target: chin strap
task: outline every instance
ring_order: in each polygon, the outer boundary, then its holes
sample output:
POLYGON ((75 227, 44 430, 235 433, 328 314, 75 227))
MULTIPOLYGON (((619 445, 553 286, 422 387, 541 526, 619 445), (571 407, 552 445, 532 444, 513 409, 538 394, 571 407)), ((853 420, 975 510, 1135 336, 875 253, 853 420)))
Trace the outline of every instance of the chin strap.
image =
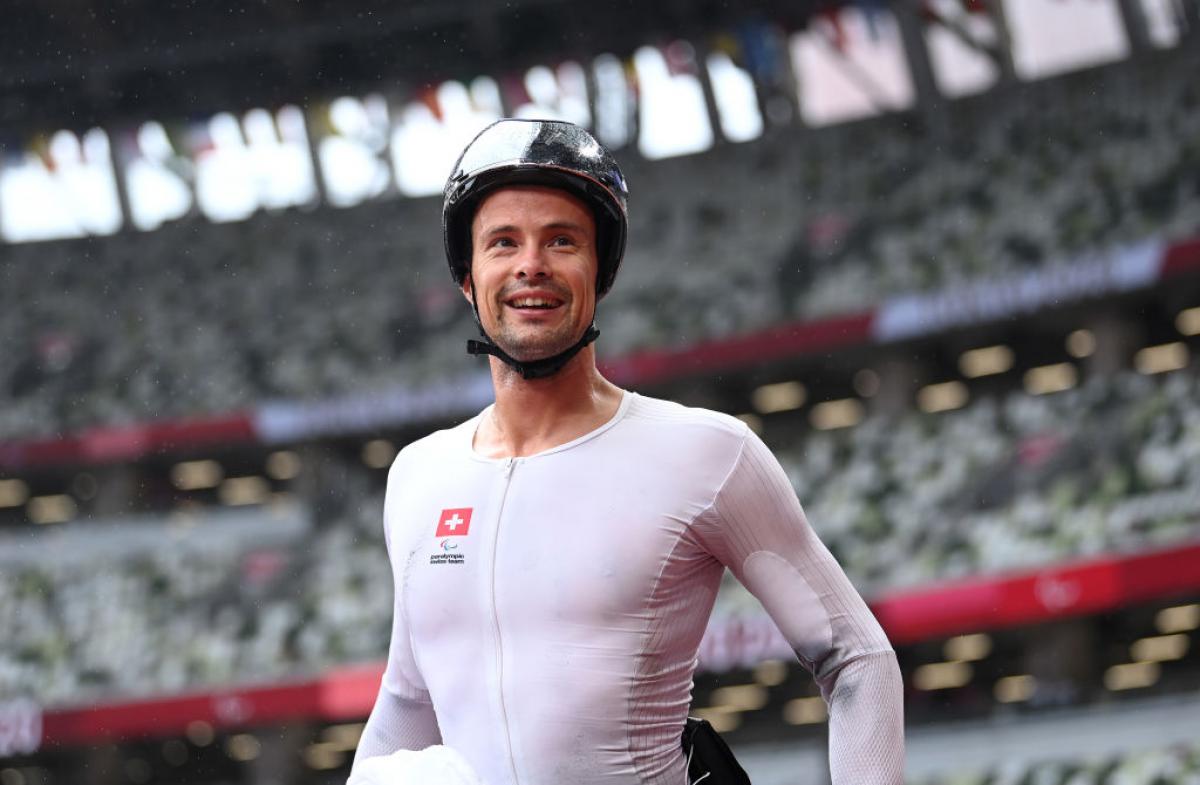
POLYGON ((556 373, 580 351, 598 337, 599 331, 593 323, 573 345, 564 351, 550 357, 529 361, 520 361, 512 357, 494 343, 481 328, 482 341, 471 339, 467 341, 467 352, 471 355, 489 355, 494 356, 515 369, 525 379, 535 379, 547 377, 556 373))
POLYGON ((472 302, 476 323, 483 340, 468 339, 467 344, 467 353, 472 356, 489 355, 496 357, 517 371, 526 380, 543 378, 553 375, 563 368, 575 355, 599 336, 599 331, 593 322, 576 342, 565 350, 552 356, 530 361, 521 361, 514 358, 498 346, 483 329, 473 288, 472 290, 472 302))

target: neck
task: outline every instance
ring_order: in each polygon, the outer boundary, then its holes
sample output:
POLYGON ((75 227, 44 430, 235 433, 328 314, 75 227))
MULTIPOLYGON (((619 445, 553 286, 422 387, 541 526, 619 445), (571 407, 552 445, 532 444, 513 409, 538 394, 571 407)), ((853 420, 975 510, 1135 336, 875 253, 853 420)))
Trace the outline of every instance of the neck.
POLYGON ((622 398, 622 391, 602 376, 596 366, 594 345, 582 350, 558 372, 546 378, 528 380, 497 358, 489 358, 496 400, 490 415, 481 422, 475 437, 475 450, 490 457, 526 456, 566 443, 595 429, 613 417, 622 398))

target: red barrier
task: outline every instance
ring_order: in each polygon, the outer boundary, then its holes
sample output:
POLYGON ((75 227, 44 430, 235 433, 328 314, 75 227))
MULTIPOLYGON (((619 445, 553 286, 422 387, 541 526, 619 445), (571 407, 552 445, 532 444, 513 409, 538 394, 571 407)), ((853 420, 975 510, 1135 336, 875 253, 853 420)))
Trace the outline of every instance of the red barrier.
POLYGON ((1165 251, 1160 272, 1161 278, 1183 273, 1200 266, 1200 237, 1177 243, 1165 251))
MULTIPOLYGON (((1122 557, 1108 557, 1021 574, 962 581, 888 595, 870 604, 894 644, 900 645, 957 634, 996 629, 1106 611, 1151 600, 1164 600, 1200 591, 1200 542, 1177 548, 1122 557)), ((199 720, 225 730, 259 727, 300 719, 332 722, 364 719, 372 708, 382 676, 382 662, 335 669, 313 680, 279 685, 238 687, 216 691, 47 711, 43 720, 45 744, 68 746, 136 738, 177 736, 184 733, 189 723, 199 720)), ((717 619, 710 627, 701 646, 703 666, 719 669, 751 664, 764 656, 778 656, 772 638, 779 636, 766 617, 717 619)))
POLYGON ((601 371, 619 385, 641 385, 700 373, 742 369, 758 363, 866 342, 869 337, 873 311, 815 321, 786 324, 742 336, 705 342, 675 350, 649 351, 600 363, 601 371))
POLYGON ((1179 548, 1124 557, 1109 557, 1018 575, 942 584, 932 588, 891 594, 871 604, 872 609, 895 645, 942 636, 1042 622, 1053 619, 1102 612, 1137 603, 1200 591, 1200 543, 1179 548))
POLYGON ((233 412, 226 415, 120 426, 93 428, 68 437, 0 444, 0 469, 69 464, 92 464, 133 460, 153 452, 178 450, 206 445, 231 445, 258 441, 251 415, 246 412, 233 412))

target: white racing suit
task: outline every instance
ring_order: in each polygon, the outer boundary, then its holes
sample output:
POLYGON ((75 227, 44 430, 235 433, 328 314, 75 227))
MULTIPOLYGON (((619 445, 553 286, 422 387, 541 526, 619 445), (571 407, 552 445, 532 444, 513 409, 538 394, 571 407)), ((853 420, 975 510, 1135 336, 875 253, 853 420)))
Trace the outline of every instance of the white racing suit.
POLYGON ((832 785, 899 785, 903 778, 902 684, 894 653, 872 614, 807 522, 793 489, 771 452, 743 423, 729 416, 626 393, 614 418, 594 431, 553 449, 524 458, 490 459, 474 453, 471 442, 481 415, 454 428, 429 435, 402 450, 390 471, 384 527, 396 587, 390 658, 355 760, 443 743, 460 752, 488 785, 686 785, 686 762, 679 740, 689 706, 697 653, 725 567, 759 599, 816 681, 829 705, 832 785))

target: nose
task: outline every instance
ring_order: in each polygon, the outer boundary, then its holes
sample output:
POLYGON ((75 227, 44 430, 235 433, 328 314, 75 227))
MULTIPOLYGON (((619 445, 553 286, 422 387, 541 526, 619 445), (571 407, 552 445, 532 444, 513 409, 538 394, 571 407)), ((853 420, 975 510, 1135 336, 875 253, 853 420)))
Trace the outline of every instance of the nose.
POLYGON ((551 273, 548 262, 546 249, 536 242, 530 242, 524 246, 518 258, 514 272, 514 276, 519 279, 543 279, 549 277, 551 273))

